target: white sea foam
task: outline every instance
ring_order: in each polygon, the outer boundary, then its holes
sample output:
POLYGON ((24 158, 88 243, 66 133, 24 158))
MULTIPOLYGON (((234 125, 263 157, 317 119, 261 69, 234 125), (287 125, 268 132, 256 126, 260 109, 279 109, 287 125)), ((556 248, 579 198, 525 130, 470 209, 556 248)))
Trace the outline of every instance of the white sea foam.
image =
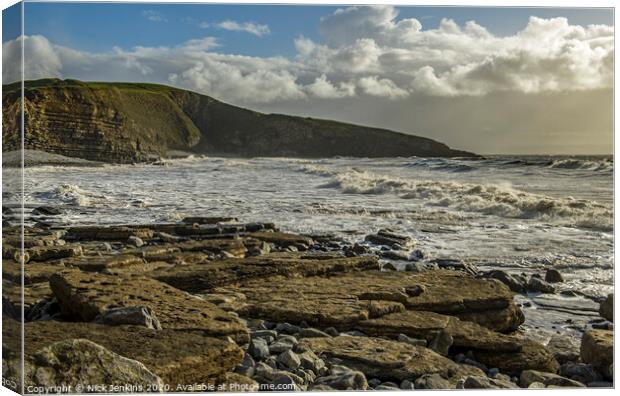
POLYGON ((559 221, 563 224, 607 230, 612 230, 612 211, 610 207, 592 200, 567 198, 557 198, 520 191, 511 187, 509 183, 488 185, 447 181, 402 179, 360 170, 352 168, 340 173, 314 166, 305 168, 308 173, 331 177, 330 181, 322 185, 323 188, 336 188, 347 194, 398 194, 401 198, 423 200, 427 205, 447 207, 452 209, 513 218, 538 218, 548 221, 559 221))
POLYGON ((104 195, 94 193, 80 188, 79 186, 71 184, 61 184, 61 185, 48 191, 34 193, 35 198, 62 202, 69 205, 80 206, 105 206, 110 203, 109 198, 104 195))
POLYGON ((606 159, 600 160, 571 159, 570 159, 554 160, 549 166, 550 168, 561 169, 589 170, 594 171, 613 171, 613 162, 606 159))

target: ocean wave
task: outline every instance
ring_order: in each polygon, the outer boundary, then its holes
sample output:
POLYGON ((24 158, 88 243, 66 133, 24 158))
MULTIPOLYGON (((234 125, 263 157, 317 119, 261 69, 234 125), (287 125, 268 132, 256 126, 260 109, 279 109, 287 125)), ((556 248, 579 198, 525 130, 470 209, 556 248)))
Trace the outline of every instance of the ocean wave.
POLYGON ((35 198, 61 202, 65 204, 76 206, 109 206, 110 202, 110 199, 104 195, 94 193, 80 188, 79 186, 70 184, 63 184, 49 191, 39 192, 34 193, 35 198))
POLYGON ((613 171, 613 162, 607 159, 596 161, 598 160, 572 159, 554 160, 549 166, 549 168, 560 169, 588 170, 595 171, 613 171))
POLYGON ((487 185, 446 181, 437 181, 402 179, 354 169, 338 173, 327 170, 313 169, 314 173, 330 177, 329 181, 319 187, 326 188, 336 188, 347 194, 395 194, 404 199, 418 199, 430 206, 441 206, 456 210, 513 218, 538 219, 546 221, 560 221, 562 225, 568 225, 587 228, 594 228, 608 231, 613 229, 613 214, 611 208, 591 200, 567 198, 557 198, 525 192, 514 189, 508 184, 491 184, 487 185))

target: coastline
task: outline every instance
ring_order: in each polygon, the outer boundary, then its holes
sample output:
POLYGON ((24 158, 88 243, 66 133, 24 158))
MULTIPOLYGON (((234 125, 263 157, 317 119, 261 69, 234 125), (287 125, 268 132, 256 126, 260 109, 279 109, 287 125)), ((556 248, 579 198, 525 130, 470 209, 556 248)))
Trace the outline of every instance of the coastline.
MULTIPOLYGON (((43 217, 35 227, 26 227, 26 341, 28 357, 48 347, 81 353, 66 342, 74 338, 88 338, 106 351, 141 362, 171 391, 194 384, 212 387, 289 390, 372 389, 380 390, 413 389, 611 386, 609 367, 613 345, 604 321, 587 331, 580 346, 570 342, 571 337, 557 337, 546 346, 517 331, 525 317, 512 297, 520 279, 495 273, 485 275, 460 260, 436 261, 433 266, 420 265, 414 257, 402 257, 415 241, 386 229, 367 235, 364 242, 351 244, 329 235, 305 235, 284 233, 273 223, 244 223, 235 218, 191 217, 176 223, 131 224, 123 226, 56 226, 53 206, 33 210, 43 217), (160 356, 141 355, 139 345, 154 336, 160 356), (398 271, 382 256, 409 260, 406 270, 398 271), (199 361, 200 371, 182 362, 199 361)), ((4 260, 5 300, 17 309, 16 291, 9 284, 20 277, 14 242, 16 229, 5 223, 3 256, 4 260)), ((550 280, 532 276, 524 287, 543 287, 550 280)), ((6 317, 3 328, 10 329, 17 323, 6 317)), ((26 363, 35 368, 43 363, 30 359, 26 363)))

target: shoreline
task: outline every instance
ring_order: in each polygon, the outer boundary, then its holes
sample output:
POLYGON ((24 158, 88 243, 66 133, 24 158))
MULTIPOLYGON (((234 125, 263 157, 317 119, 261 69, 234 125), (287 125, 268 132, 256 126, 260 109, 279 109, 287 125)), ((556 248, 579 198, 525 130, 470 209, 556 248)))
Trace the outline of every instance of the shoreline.
MULTIPOLYGON (((45 348, 73 338, 89 338, 88 334, 110 333, 113 338, 127 339, 131 325, 160 337, 161 358, 143 358, 131 346, 142 339, 124 341, 117 345, 104 336, 90 340, 119 355, 140 361, 167 385, 204 384, 253 387, 288 386, 288 390, 485 388, 610 386, 606 351, 588 354, 593 340, 607 337, 611 324, 602 320, 588 329, 581 346, 570 342, 572 337, 557 337, 545 346, 518 332, 524 319, 523 312, 514 301, 514 288, 546 288, 549 280, 533 276, 524 283, 515 274, 479 274, 476 268, 457 260, 442 260, 429 267, 408 256, 408 271, 398 271, 384 258, 402 258, 404 249, 415 244, 409 237, 386 230, 367 235, 363 243, 348 244, 332 236, 289 234, 270 223, 244 223, 235 218, 192 217, 177 223, 134 224, 122 226, 54 226, 54 208, 34 208, 49 219, 26 229, 27 265, 26 337, 40 335, 45 340, 29 347, 45 348), (182 382, 170 372, 160 370, 166 360, 177 361, 212 354, 218 349, 223 363, 216 367, 206 361, 201 364, 202 374, 182 365, 177 370, 188 371, 182 382), (228 352, 204 344, 205 337, 215 340, 232 339, 228 352), (185 349, 167 340, 183 336, 187 343, 205 345, 201 351, 185 349), (198 335, 187 329, 202 329, 198 335)), ((20 269, 12 259, 17 250, 11 249, 13 229, 7 225, 4 234, 5 280, 17 279, 20 269)), ((14 302, 9 288, 5 298, 14 302)))

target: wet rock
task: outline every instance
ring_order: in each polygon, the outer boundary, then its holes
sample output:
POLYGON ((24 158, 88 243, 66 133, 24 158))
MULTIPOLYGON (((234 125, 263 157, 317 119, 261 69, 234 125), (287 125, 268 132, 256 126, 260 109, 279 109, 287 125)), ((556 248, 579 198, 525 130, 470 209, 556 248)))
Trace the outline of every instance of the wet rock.
POLYGON ((531 276, 528 281, 527 290, 531 292, 548 293, 555 293, 555 287, 541 279, 535 276, 531 276))
POLYGON ((176 243, 181 241, 184 239, 181 237, 175 236, 171 234, 164 232, 155 232, 154 236, 159 238, 160 239, 164 242, 169 243, 176 243))
POLYGON ((125 254, 116 254, 118 255, 96 256, 85 256, 69 260, 65 260, 65 265, 78 268, 84 271, 96 272, 125 270, 131 268, 137 268, 137 272, 142 272, 147 268, 145 265, 145 261, 141 256, 143 255, 125 254))
POLYGON ((340 369, 332 370, 331 375, 317 378, 314 384, 321 385, 326 385, 334 389, 341 390, 368 390, 368 384, 365 375, 361 372, 344 368, 340 369))
POLYGON ((314 241, 309 237, 294 234, 279 232, 256 232, 248 234, 248 236, 255 239, 266 242, 275 244, 276 246, 283 247, 288 247, 294 245, 303 244, 307 246, 313 245, 314 241))
POLYGON ((301 330, 300 326, 293 325, 289 323, 283 322, 285 323, 278 323, 276 327, 276 331, 291 335, 299 333, 301 330))
POLYGON ((152 329, 161 330, 162 327, 154 312, 149 307, 143 306, 138 306, 132 307, 113 308, 106 311, 101 314, 94 319, 94 322, 113 326, 120 325, 137 325, 152 329))
POLYGON ((277 331, 273 330, 258 330, 252 332, 251 335, 252 338, 260 338, 264 340, 268 343, 270 343, 274 341, 278 334, 277 331))
POLYGON ((371 234, 366 236, 365 240, 374 244, 379 245, 388 246, 394 249, 398 249, 404 246, 408 246, 412 245, 413 241, 410 237, 404 235, 400 235, 388 230, 382 229, 376 234, 371 234))
POLYGON ((130 236, 127 240, 127 242, 128 244, 133 246, 140 247, 144 245, 144 241, 140 238, 135 236, 130 236))
POLYGON ((476 266, 465 262, 462 260, 456 259, 442 258, 431 260, 431 262, 437 265, 441 269, 447 269, 451 270, 462 271, 468 274, 475 275, 479 272, 476 266))
POLYGON ((453 388, 450 382, 444 378, 439 374, 425 374, 415 380, 414 384, 416 389, 449 389, 453 388))
POLYGON ((560 364, 567 362, 573 362, 578 360, 580 355, 579 345, 574 342, 572 336, 564 335, 555 335, 551 337, 551 338, 547 346, 549 350, 560 364))
POLYGON ((559 375, 566 377, 579 382, 587 384, 594 382, 598 382, 603 380, 602 376, 592 365, 583 363, 567 362, 560 367, 559 375))
POLYGON ((502 373, 513 375, 518 375, 525 370, 536 370, 545 372, 556 373, 559 368, 559 364, 548 349, 544 346, 536 342, 529 340, 523 340, 521 343, 521 350, 517 352, 488 351, 480 350, 474 352, 476 360, 484 364, 488 367, 495 367, 500 369, 502 373))
POLYGON ((598 381, 596 382, 592 382, 587 384, 588 387, 593 388, 612 388, 614 387, 614 383, 612 382, 602 381, 598 381))
POLYGON ((183 223, 192 224, 214 224, 230 222, 236 222, 239 220, 234 217, 210 216, 193 216, 191 217, 187 217, 182 220, 183 223))
POLYGON ((523 276, 516 274, 510 274, 502 270, 493 270, 483 274, 483 277, 489 278, 496 279, 500 281, 509 287, 511 291, 518 293, 525 292, 526 288, 527 280, 523 276))
POLYGON ((580 350, 581 359, 585 363, 591 364, 604 375, 608 375, 610 365, 613 364, 613 331, 609 330, 598 330, 594 329, 585 332, 582 338, 580 350))
POLYGON ((304 369, 311 370, 316 374, 323 375, 327 370, 326 366, 324 361, 318 357, 315 353, 310 350, 300 353, 299 356, 301 365, 304 369))
POLYGON ((25 363, 25 381, 27 385, 50 387, 73 386, 80 386, 88 384, 104 384, 110 386, 124 386, 128 384, 146 389, 153 386, 163 388, 163 381, 140 362, 119 355, 87 339, 71 339, 57 342, 34 353, 25 363))
POLYGON ((82 246, 75 244, 68 244, 63 246, 37 246, 26 249, 27 256, 30 260, 24 260, 25 262, 32 261, 44 261, 62 259, 71 257, 80 256, 83 254, 82 246))
POLYGON ((485 376, 470 376, 466 377, 463 385, 464 389, 505 389, 520 388, 512 382, 498 379, 489 378, 485 376))
POLYGON ((443 356, 448 355, 449 350, 453 343, 453 337, 449 332, 444 330, 440 330, 430 343, 429 348, 434 351, 443 356))
POLYGON ((32 212, 33 214, 42 215, 58 215, 62 214, 62 212, 59 208, 52 206, 41 206, 34 208, 32 212))
POLYGON ((415 386, 413 382, 409 380, 403 380, 400 384, 399 388, 403 390, 414 390, 415 388, 415 386))
POLYGON ((546 387, 550 386, 569 387, 585 387, 585 385, 579 382, 560 376, 560 375, 532 370, 526 370, 521 373, 519 380, 520 386, 525 388, 529 387, 532 383, 536 382, 543 383, 546 387))
POLYGON ((269 348, 267 343, 264 339, 260 338, 253 338, 250 342, 248 349, 248 353, 253 357, 260 360, 267 358, 270 354, 269 348))
POLYGON ((247 328, 232 316, 213 304, 152 279, 137 275, 117 276, 73 270, 68 270, 54 275, 50 279, 50 286, 59 303, 64 314, 77 320, 91 321, 113 308, 148 306, 155 312, 163 328, 198 331, 208 336, 221 337, 230 337, 241 343, 248 342, 249 336, 247 328))
POLYGON ((461 366, 448 359, 437 354, 429 349, 413 346, 408 344, 371 337, 356 337, 341 336, 330 338, 318 338, 304 339, 299 343, 321 356, 340 359, 344 366, 351 367, 362 372, 369 377, 385 380, 396 380, 401 381, 407 379, 417 378, 425 374, 437 373, 449 378, 456 375, 485 375, 479 370, 472 367, 461 366))
POLYGON ((340 334, 338 330, 333 327, 329 327, 325 329, 325 333, 331 336, 339 336, 340 334))
POLYGON ((382 270, 387 271, 397 271, 397 268, 391 263, 386 263, 382 265, 382 270))
POLYGON ((387 259, 401 261, 408 261, 409 257, 407 253, 400 251, 389 250, 387 251, 382 251, 380 254, 381 257, 387 259))
POLYGON ((67 238, 74 240, 107 240, 126 241, 131 236, 135 236, 144 239, 153 239, 153 230, 149 228, 132 227, 122 226, 77 226, 67 228, 67 238))
POLYGON ((280 336, 276 341, 269 346, 269 350, 271 354, 279 354, 290 350, 294 348, 298 343, 295 337, 289 336, 280 336))
POLYGON ((600 303, 599 314, 604 318, 610 321, 611 322, 613 322, 614 298, 614 294, 612 293, 608 295, 604 301, 600 303))
MULTIPOLYGON (((300 387, 303 384, 300 384, 294 379, 292 374, 286 373, 281 373, 278 377, 273 380, 272 383, 275 387, 275 391, 300 391, 304 389, 300 387)), ((303 383, 303 378, 299 377, 302 383, 303 383)))
POLYGON ((554 269, 547 269, 546 273, 545 274, 545 281, 549 283, 559 283, 564 282, 564 279, 562 275, 558 270, 554 269))

